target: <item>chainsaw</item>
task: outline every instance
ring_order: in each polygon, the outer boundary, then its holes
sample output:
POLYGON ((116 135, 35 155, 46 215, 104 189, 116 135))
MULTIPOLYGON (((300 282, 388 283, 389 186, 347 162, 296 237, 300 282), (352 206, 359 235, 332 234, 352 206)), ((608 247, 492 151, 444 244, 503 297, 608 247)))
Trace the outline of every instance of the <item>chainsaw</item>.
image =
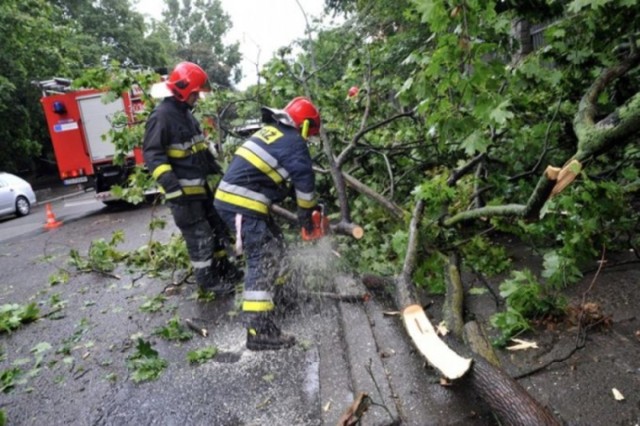
POLYGON ((311 241, 319 239, 324 236, 328 234, 330 230, 329 220, 325 214, 323 205, 319 205, 319 209, 314 210, 311 216, 312 230, 309 232, 303 227, 301 231, 301 236, 304 241, 311 241))

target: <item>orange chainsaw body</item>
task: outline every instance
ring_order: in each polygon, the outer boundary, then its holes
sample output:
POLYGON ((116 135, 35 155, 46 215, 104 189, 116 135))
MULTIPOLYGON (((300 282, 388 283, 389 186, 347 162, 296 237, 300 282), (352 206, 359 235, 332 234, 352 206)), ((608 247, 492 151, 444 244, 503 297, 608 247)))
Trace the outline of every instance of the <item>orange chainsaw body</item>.
POLYGON ((328 218, 324 214, 323 210, 313 210, 311 220, 313 228, 311 232, 309 232, 304 228, 302 228, 301 233, 302 239, 305 241, 312 241, 320 238, 328 234, 330 229, 329 222, 328 218))

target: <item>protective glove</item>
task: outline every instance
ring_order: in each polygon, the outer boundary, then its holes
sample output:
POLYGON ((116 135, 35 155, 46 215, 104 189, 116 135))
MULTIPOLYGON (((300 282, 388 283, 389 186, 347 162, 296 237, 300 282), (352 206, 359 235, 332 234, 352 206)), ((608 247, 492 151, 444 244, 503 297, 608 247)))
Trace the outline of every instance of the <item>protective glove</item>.
POLYGON ((214 155, 210 155, 207 162, 209 169, 215 174, 223 175, 224 173, 223 168, 213 156, 214 155))
POLYGON ((312 233, 313 229, 312 214, 315 208, 308 209, 298 208, 297 211, 298 225, 308 233, 312 233))

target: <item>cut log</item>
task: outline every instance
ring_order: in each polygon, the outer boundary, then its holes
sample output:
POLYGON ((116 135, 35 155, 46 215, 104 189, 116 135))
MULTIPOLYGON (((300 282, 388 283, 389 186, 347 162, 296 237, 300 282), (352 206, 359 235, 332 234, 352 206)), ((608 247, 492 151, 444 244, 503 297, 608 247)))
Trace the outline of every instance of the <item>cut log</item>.
POLYGON ((429 364, 436 368, 442 375, 451 380, 461 378, 470 368, 472 360, 469 358, 464 358, 459 355, 448 347, 446 343, 440 339, 421 306, 414 304, 408 306, 402 310, 402 316, 405 327, 415 346, 427 360, 429 364))
POLYGON ((467 375, 453 385, 470 386, 476 394, 482 398, 499 418, 504 425, 523 426, 557 426, 561 424, 550 411, 536 400, 517 382, 509 376, 501 369, 496 367, 480 356, 473 356, 473 367, 467 375))

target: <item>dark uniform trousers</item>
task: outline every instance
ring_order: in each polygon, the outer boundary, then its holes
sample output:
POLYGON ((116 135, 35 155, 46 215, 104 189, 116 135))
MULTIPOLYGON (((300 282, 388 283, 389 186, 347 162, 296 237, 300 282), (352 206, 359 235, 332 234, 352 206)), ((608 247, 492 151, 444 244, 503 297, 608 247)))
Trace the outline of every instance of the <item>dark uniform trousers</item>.
POLYGON ((213 287, 220 283, 221 279, 233 275, 232 266, 228 260, 225 248, 225 235, 227 231, 224 224, 213 206, 213 200, 183 200, 179 203, 169 203, 170 208, 176 225, 180 230, 185 241, 197 283, 204 289, 213 287))
MULTIPOLYGON (((275 282, 280 270, 281 260, 284 254, 284 240, 280 229, 270 216, 257 217, 249 215, 242 215, 240 234, 247 268, 244 290, 245 294, 258 293, 273 294, 275 282)), ((226 209, 218 209, 218 213, 222 219, 233 233, 237 235, 236 221, 237 213, 226 209)), ((244 314, 243 322, 247 325, 253 321, 259 313, 268 314, 274 309, 244 309, 244 314), (255 312, 254 316, 250 312, 255 312)))

